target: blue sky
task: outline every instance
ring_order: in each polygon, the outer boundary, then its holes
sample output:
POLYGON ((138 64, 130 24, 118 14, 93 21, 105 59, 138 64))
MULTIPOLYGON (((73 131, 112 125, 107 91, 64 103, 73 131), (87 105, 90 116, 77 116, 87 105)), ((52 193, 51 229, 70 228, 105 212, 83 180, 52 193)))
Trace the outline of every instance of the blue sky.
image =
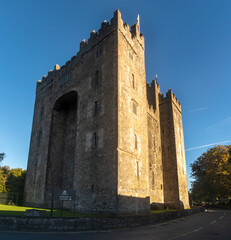
POLYGON ((190 182, 190 164, 205 151, 214 144, 231 144, 231 113, 230 109, 231 69, 231 0, 194 0, 110 1, 96 1, 52 0, 28 1, 24 0, 6 1, 1 0, 0 5, 0 109, 0 152, 6 152, 5 164, 13 168, 20 167, 26 169, 32 122, 36 83, 44 75, 57 64, 62 65, 78 52, 81 39, 88 39, 91 31, 99 29, 102 21, 111 19, 115 10, 120 9, 124 21, 131 25, 135 23, 138 13, 140 14, 141 30, 145 37, 146 51, 146 74, 148 83, 157 74, 162 93, 166 93, 169 88, 173 90, 182 105, 184 131, 186 154, 188 177, 190 182))

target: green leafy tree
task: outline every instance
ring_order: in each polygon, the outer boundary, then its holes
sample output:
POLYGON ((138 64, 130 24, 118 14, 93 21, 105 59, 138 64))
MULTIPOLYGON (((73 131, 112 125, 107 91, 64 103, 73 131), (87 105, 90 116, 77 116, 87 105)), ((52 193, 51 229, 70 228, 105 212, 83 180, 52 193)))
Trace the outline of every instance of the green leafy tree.
POLYGON ((195 179, 192 183, 192 187, 191 192, 193 200, 210 200, 214 198, 221 197, 227 197, 231 196, 231 174, 230 153, 231 145, 228 146, 224 145, 223 146, 219 145, 214 147, 210 149, 206 152, 201 155, 195 162, 190 165, 192 172, 191 176, 195 179))
POLYGON ((5 157, 5 153, 0 153, 0 192, 4 192, 6 191, 5 186, 5 184, 7 176, 7 169, 3 167, 1 167, 1 165, 5 157))
POLYGON ((5 153, 0 153, 0 165, 5 157, 5 153))
POLYGON ((7 177, 5 185, 6 187, 7 192, 11 192, 23 194, 24 187, 26 174, 26 170, 22 170, 21 168, 15 168, 17 169, 12 169, 9 173, 7 177))
POLYGON ((0 167, 0 192, 5 192, 7 191, 6 188, 5 184, 9 173, 10 171, 10 167, 8 166, 2 166, 4 167, 0 167))

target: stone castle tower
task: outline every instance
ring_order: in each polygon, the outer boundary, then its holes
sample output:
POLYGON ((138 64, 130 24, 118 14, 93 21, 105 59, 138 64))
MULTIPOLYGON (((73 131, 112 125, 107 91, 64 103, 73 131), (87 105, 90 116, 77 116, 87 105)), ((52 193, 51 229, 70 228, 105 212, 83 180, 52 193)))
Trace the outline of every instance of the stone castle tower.
POLYGON ((87 41, 83 40, 80 44, 80 51, 60 68, 58 65, 37 83, 36 96, 25 189, 26 205, 50 207, 52 189, 56 188, 76 190, 76 196, 75 207, 76 211, 90 213, 141 214, 150 212, 150 203, 153 207, 160 208, 167 206, 177 208, 189 208, 181 108, 180 104, 170 89, 165 96, 161 95, 159 86, 154 79, 150 85, 146 83, 144 49, 144 36, 140 33, 136 24, 130 28, 121 18, 121 12, 117 10, 110 22, 103 21, 98 32, 93 31, 87 41))

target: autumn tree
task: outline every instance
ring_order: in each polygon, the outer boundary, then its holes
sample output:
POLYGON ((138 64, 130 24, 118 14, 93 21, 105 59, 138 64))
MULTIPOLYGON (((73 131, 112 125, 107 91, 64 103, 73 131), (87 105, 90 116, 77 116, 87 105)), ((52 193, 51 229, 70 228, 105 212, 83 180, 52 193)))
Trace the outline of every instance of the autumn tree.
POLYGON ((195 179, 192 183, 191 193, 194 200, 210 200, 219 197, 227 197, 231 196, 231 165, 230 161, 231 157, 231 145, 227 146, 228 145, 222 145, 224 146, 219 145, 209 149, 208 151, 204 153, 195 161, 190 166, 192 171, 191 176, 195 179))

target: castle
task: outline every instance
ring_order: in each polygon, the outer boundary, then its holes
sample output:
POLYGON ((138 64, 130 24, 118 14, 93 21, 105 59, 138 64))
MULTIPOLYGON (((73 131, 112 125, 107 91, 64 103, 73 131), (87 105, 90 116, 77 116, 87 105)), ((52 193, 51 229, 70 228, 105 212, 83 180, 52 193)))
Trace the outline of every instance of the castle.
POLYGON ((104 21, 98 32, 93 31, 87 41, 83 40, 80 44, 80 51, 61 67, 57 65, 45 76, 37 82, 36 95, 25 188, 25 205, 30 206, 50 207, 52 188, 69 189, 76 190, 75 210, 79 212, 92 213, 119 214, 143 214, 150 213, 150 205, 154 208, 162 208, 168 206, 174 208, 189 208, 185 155, 182 122, 181 105, 170 89, 164 97, 160 92, 160 88, 155 79, 150 85, 146 83, 144 50, 145 52, 144 37, 139 31, 138 25, 134 24, 131 28, 122 20, 120 11, 116 10, 110 22, 104 21))

